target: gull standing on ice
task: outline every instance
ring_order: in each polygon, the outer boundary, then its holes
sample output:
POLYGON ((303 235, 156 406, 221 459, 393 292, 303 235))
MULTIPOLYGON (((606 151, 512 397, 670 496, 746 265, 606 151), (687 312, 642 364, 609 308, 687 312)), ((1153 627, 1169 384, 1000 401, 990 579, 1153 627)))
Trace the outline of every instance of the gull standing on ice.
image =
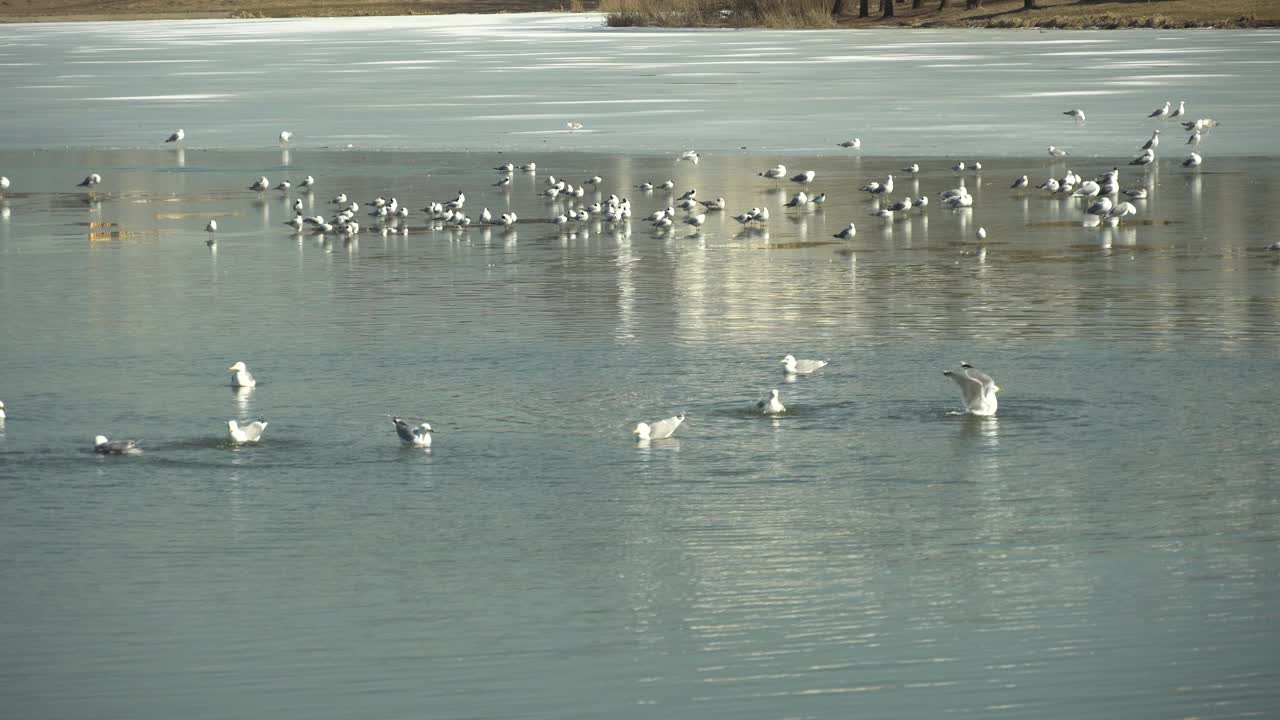
POLYGON ((1195 152, 1191 152, 1189 156, 1182 162, 1182 167, 1186 168, 1197 167, 1201 165, 1203 160, 1202 156, 1195 152))
POLYGON ((809 170, 790 177, 790 181, 801 184, 802 186, 807 187, 813 180, 816 175, 815 170, 809 170))
POLYGON ((185 131, 181 128, 179 128, 168 137, 165 142, 168 143, 178 143, 182 142, 185 136, 185 131))
POLYGON ((967 362, 961 364, 961 371, 943 371, 944 375, 951 378, 960 386, 964 403, 968 414, 981 417, 985 417, 995 415, 998 405, 996 394, 1001 391, 990 376, 978 370, 967 362))
POLYGON ((390 416, 397 434, 404 443, 418 447, 430 447, 432 443, 432 428, 429 423, 423 422, 415 426, 400 417, 390 416))
POLYGON ((778 165, 765 171, 757 173, 758 176, 770 179, 778 180, 785 177, 787 173, 785 165, 779 163, 778 165))
POLYGON ((860 138, 854 138, 851 140, 847 140, 843 142, 839 143, 839 147, 842 147, 848 149, 861 149, 861 142, 860 138))
POLYGON ((1159 144, 1160 129, 1157 129, 1153 131, 1152 137, 1139 149, 1144 150, 1151 150, 1153 151, 1157 149, 1159 144))
POLYGON ((94 173, 85 177, 77 186, 80 187, 93 188, 102 183, 102 176, 96 173, 94 173))
POLYGON ((828 365, 829 361, 825 360, 797 359, 791 354, 787 354, 779 363, 785 366, 784 373, 791 374, 810 374, 828 365))
POLYGON ((1029 180, 1028 176, 1024 175, 1018 178, 1011 184, 1010 189, 1023 189, 1029 186, 1029 180))
POLYGON ((851 222, 843 229, 839 232, 833 235, 834 238, 847 240, 853 238, 856 234, 855 224, 851 222))
POLYGON ((1171 101, 1166 101, 1163 106, 1153 111, 1148 117, 1158 119, 1165 119, 1170 115, 1171 107, 1171 101))
POLYGON ((568 128, 570 133, 574 132, 584 127, 582 123, 574 121, 570 121, 566 123, 566 127, 568 128))
POLYGON ((700 157, 699 153, 695 150, 685 150, 676 160, 677 163, 683 161, 689 161, 696 165, 699 163, 700 157))
POLYGON ((280 132, 278 139, 279 144, 283 146, 287 146, 291 138, 293 133, 287 130, 285 130, 280 132))
POLYGON ((247 189, 261 193, 268 189, 270 186, 269 180, 265 176, 261 176, 251 184, 247 189))
POLYGON ((1049 146, 1047 150, 1049 155, 1055 158, 1059 158, 1064 157, 1069 155, 1068 151, 1064 149, 1058 148, 1054 146, 1049 146))
POLYGON ((212 245, 215 243, 214 236, 218 229, 218 226, 215 219, 210 219, 206 225, 205 230, 209 236, 207 242, 208 245, 212 245))
POLYGON ((639 441, 659 440, 671 437, 685 419, 685 415, 682 414, 656 421, 651 424, 643 422, 638 423, 633 431, 639 441))
POLYGON ((1062 113, 1072 117, 1077 125, 1081 125, 1085 124, 1086 118, 1085 112, 1081 109, 1073 109, 1062 113))
POLYGON ((1179 101, 1179 105, 1176 110, 1175 110, 1169 114, 1168 119, 1176 119, 1182 117, 1185 113, 1185 100, 1179 101))

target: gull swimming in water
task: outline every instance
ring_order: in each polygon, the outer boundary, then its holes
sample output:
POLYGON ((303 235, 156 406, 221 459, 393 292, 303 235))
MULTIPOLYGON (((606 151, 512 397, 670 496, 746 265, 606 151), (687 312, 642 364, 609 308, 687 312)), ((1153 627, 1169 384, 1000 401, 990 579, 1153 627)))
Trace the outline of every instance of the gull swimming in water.
POLYGON ((797 359, 791 354, 787 354, 779 363, 784 365, 784 373, 791 374, 810 374, 828 365, 829 361, 825 360, 797 359))
POLYGON ((1158 119, 1165 119, 1170 115, 1171 107, 1171 102, 1167 100, 1162 107, 1158 108, 1151 113, 1148 117, 1158 119))
POLYGON ((168 143, 178 143, 182 141, 185 137, 185 133, 183 129, 179 128, 168 137, 165 142, 168 143))
POLYGON ((961 371, 943 371, 944 375, 951 378, 960 386, 964 403, 968 414, 981 417, 985 417, 995 415, 998 406, 997 393, 1001 391, 990 376, 978 370, 967 362, 961 364, 961 371))
POLYGON ((247 370, 247 367, 243 361, 239 361, 227 369, 234 374, 231 381, 231 387, 256 387, 256 380, 252 374, 247 370))
POLYGON ((1189 156, 1182 162, 1182 167, 1187 168, 1200 166, 1203 160, 1202 156, 1195 152, 1191 152, 1189 156))
POLYGON ((677 163, 683 161, 689 161, 696 165, 699 163, 700 157, 699 153, 695 150, 685 150, 676 160, 677 163))
POLYGON ((137 446, 140 441, 130 440, 109 440, 105 435, 97 435, 94 440, 94 452, 99 454, 112 455, 137 455, 142 453, 142 450, 137 446))
POLYGON ((779 396, 779 391, 776 389, 772 389, 768 397, 757 402, 755 408, 766 415, 774 415, 781 414, 786 412, 786 408, 781 402, 779 396))
POLYGON ((432 428, 429 423, 423 422, 415 426, 400 417, 389 416, 394 424, 397 434, 404 443, 418 447, 430 447, 432 443, 432 428))
POLYGON ((849 149, 861 149, 861 142, 860 138, 853 138, 852 140, 847 140, 842 142, 837 146, 849 149))
POLYGON ((1085 112, 1081 109, 1073 109, 1062 113, 1072 117, 1077 125, 1081 125, 1085 124, 1086 118, 1085 112))
POLYGON ((638 423, 633 431, 639 441, 658 440, 670 438, 678 428, 685 421, 685 415, 682 414, 656 421, 651 424, 643 422, 638 423))
POLYGON ((1049 146, 1047 151, 1050 156, 1057 158, 1064 157, 1069 155, 1068 151, 1064 149, 1058 148, 1054 146, 1049 146))
POLYGON ((102 183, 102 176, 96 173, 94 173, 85 177, 77 186, 91 188, 95 187, 102 183))
POLYGON ((268 423, 261 418, 245 426, 241 427, 236 420, 229 420, 228 425, 229 433, 232 441, 238 444, 243 443, 257 443, 260 439, 268 423))
POLYGON ((838 239, 845 239, 845 240, 853 238, 856 234, 855 224, 851 222, 843 229, 832 236, 838 239))

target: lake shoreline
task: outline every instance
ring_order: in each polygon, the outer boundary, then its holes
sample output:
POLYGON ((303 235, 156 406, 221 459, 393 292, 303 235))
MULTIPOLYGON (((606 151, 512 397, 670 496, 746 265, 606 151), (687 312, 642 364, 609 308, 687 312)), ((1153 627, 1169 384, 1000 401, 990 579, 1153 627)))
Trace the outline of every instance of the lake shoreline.
MULTIPOLYGON (((1258 7, 1246 0, 1228 0, 1209 10, 1189 0, 1168 0, 1160 4, 1159 12, 1150 11, 1150 5, 1125 2, 1096 2, 1083 6, 1073 0, 1040 0, 1038 9, 1024 11, 1022 0, 986 0, 981 7, 968 9, 958 0, 952 0, 953 7, 941 10, 931 1, 928 8, 911 9, 911 3, 898 6, 895 17, 884 18, 878 0, 872 0, 870 17, 857 17, 858 3, 850 0, 847 11, 824 29, 942 29, 946 28, 1001 29, 1170 29, 1193 28, 1248 29, 1280 27, 1280 7, 1258 7)), ((105 22, 171 20, 257 19, 545 13, 550 12, 579 13, 607 12, 598 0, 482 0, 473 3, 460 0, 359 0, 330 7, 296 0, 276 0, 252 4, 231 0, 208 3, 179 0, 168 2, 145 0, 124 7, 70 0, 31 0, 0 6, 0 24, 68 22, 105 22)), ((759 28, 765 25, 727 22, 694 23, 666 20, 614 23, 618 26, 656 27, 759 28)))

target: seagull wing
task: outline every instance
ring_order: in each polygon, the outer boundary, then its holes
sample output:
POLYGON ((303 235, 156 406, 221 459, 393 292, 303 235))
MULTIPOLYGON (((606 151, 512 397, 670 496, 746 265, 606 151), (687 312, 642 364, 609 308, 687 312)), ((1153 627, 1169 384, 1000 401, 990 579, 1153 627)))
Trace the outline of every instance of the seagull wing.
POLYGON ((676 430, 684 420, 684 416, 673 416, 655 422, 651 425, 650 434, 651 439, 662 439, 670 437, 676 430))

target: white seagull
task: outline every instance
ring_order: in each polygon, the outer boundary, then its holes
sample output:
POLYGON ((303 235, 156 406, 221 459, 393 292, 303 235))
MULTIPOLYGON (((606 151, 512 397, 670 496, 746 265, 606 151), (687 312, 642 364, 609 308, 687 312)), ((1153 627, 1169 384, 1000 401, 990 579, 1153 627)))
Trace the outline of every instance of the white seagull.
POLYGON ((85 177, 77 186, 80 187, 93 188, 102 183, 102 176, 96 173, 94 173, 85 177))
POLYGON ((397 434, 404 443, 418 447, 430 447, 432 443, 432 428, 429 423, 423 422, 415 426, 400 417, 389 416, 394 424, 397 434))
POLYGON ((1055 147, 1056 146, 1048 146, 1048 154, 1052 157, 1058 158, 1067 156, 1070 154, 1067 150, 1055 147))
POLYGON ((686 150, 677 158, 676 162, 689 161, 696 165, 699 163, 700 157, 699 153, 695 150, 686 150))
POLYGON ((851 222, 843 229, 832 236, 838 239, 845 239, 845 240, 853 238, 856 234, 855 224, 851 222))
POLYGON ((1201 165, 1203 161, 1202 156, 1195 152, 1191 152, 1189 156, 1182 162, 1182 167, 1186 168, 1197 167, 1201 165))
POLYGON ((280 132, 278 139, 279 144, 283 146, 288 145, 293 133, 287 130, 285 130, 280 132))
POLYGON ((781 414, 786 412, 786 408, 781 402, 779 396, 779 391, 776 389, 772 389, 768 397, 757 402, 755 408, 766 415, 774 415, 781 414))
POLYGON ((633 431, 639 441, 659 440, 671 437, 685 419, 685 415, 682 414, 656 421, 651 424, 643 422, 638 423, 633 431))
POLYGON ((843 142, 839 143, 839 147, 842 147, 848 149, 861 149, 861 142, 860 138, 854 138, 851 140, 847 140, 843 142))
POLYGON ((236 420, 228 420, 228 425, 229 433, 232 441, 238 444, 245 443, 257 443, 260 439, 268 423, 260 418, 259 419, 245 426, 241 427, 236 420))
POLYGON ((256 387, 256 380, 252 374, 247 370, 247 367, 243 361, 239 361, 227 369, 234 374, 231 381, 231 387, 256 387))
POLYGON ((1175 110, 1169 114, 1168 119, 1176 119, 1182 117, 1185 113, 1185 100, 1179 101, 1179 105, 1176 110, 1175 110))
POLYGON ((791 374, 810 374, 828 365, 830 361, 824 360, 800 359, 799 360, 789 353, 778 363, 784 365, 784 373, 791 374))
POLYGON ((779 164, 774 167, 758 173, 758 176, 770 179, 778 180, 785 177, 787 173, 785 165, 779 164))
POLYGON ((131 440, 109 440, 105 435, 97 435, 94 440, 94 452, 99 454, 114 455, 137 455, 142 453, 141 449, 137 447, 139 441, 131 440))
POLYGON ((1083 125, 1086 120, 1085 112, 1081 109, 1073 109, 1062 113, 1065 115, 1071 116, 1078 125, 1083 125))
POLYGON ((995 415, 998 405, 996 394, 1001 391, 990 376, 978 370, 967 362, 961 364, 961 371, 943 371, 944 375, 955 381, 960 386, 967 413, 972 415, 982 417, 995 415))
POLYGON ((183 129, 179 128, 168 137, 165 142, 170 144, 170 142, 177 143, 181 142, 185 138, 185 133, 183 129))
POLYGON ((1170 115, 1171 107, 1171 101, 1166 101, 1163 106, 1153 111, 1148 117, 1158 119, 1165 119, 1170 115))

